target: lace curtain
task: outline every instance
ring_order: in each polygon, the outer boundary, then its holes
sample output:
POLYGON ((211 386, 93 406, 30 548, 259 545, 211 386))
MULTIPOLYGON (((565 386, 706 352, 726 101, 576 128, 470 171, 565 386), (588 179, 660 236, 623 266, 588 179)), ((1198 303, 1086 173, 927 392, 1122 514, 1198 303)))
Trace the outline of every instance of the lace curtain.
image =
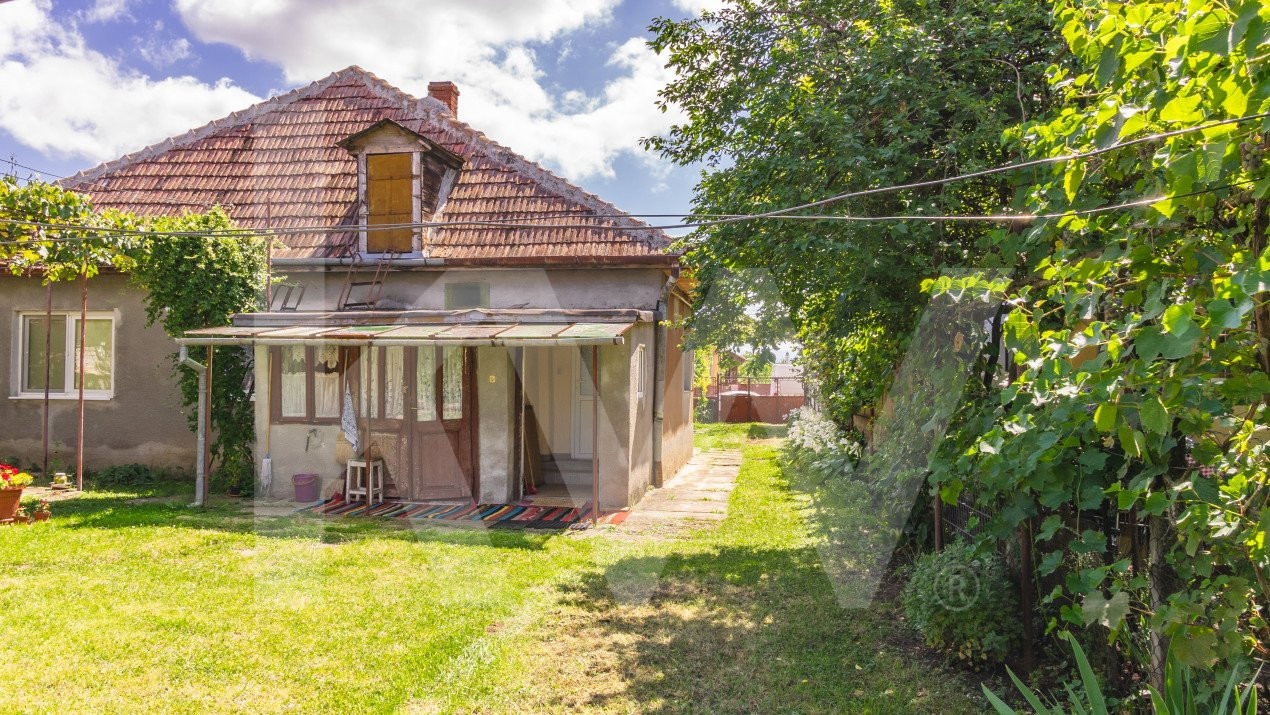
POLYGON ((301 346, 287 346, 282 348, 280 352, 281 370, 281 414, 285 417, 306 417, 306 379, 305 348, 301 346))

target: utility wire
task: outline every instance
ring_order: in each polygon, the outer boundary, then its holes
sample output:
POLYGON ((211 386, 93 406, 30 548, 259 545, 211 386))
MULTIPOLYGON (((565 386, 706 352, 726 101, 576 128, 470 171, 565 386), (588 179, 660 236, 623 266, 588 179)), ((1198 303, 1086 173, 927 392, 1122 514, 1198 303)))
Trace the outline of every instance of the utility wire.
MULTIPOLYGON (((1029 168, 1094 157, 1128 147, 1241 122, 1270 118, 1270 112, 1258 113, 1145 136, 1098 149, 1004 165, 954 176, 842 193, 828 198, 756 214, 700 214, 701 220, 674 224, 629 226, 582 223, 536 223, 493 221, 438 221, 366 226, 347 224, 264 229, 233 229, 202 232, 155 232, 136 229, 107 228, 72 224, 53 224, 0 218, 0 224, 18 224, 60 230, 81 230, 104 234, 155 236, 222 236, 312 234, 434 228, 488 228, 525 230, 570 229, 630 232, 690 229, 762 219, 857 221, 1012 221, 1040 219, 1071 214, 1035 215, 1029 214, 970 216, 888 216, 866 217, 830 215, 790 215, 797 211, 861 197, 941 185, 1029 168)), ((627 219, 641 217, 675 217, 679 214, 591 214, 577 218, 598 219, 627 219)), ((1130 202, 1134 207, 1168 197, 1130 202)), ((1111 210, 1129 206, 1107 207, 1111 210)))
MULTIPOLYGON (((842 222, 898 222, 919 221, 942 222, 990 222, 1011 223, 1055 219, 1071 216, 1091 215, 1150 205, 1161 201, 1186 198, 1254 184, 1259 180, 1250 179, 1242 181, 1174 195, 1145 197, 1112 205, 1059 212, 1023 214, 951 215, 846 216, 838 215, 782 215, 750 217, 746 220, 784 220, 842 222)), ((172 237, 218 238, 223 239, 250 238, 263 234, 244 228, 236 233, 211 234, 206 232, 154 232, 120 229, 129 231, 143 238, 172 237)), ((98 237, 48 237, 23 241, 0 241, 0 245, 27 245, 45 243, 67 243, 90 240, 98 237)), ((63 228, 59 225, 0 219, 0 223, 19 223, 42 227, 63 228)), ((395 230, 396 226, 366 226, 366 231, 395 230)), ((619 227, 574 226, 569 228, 603 228, 617 230, 630 230, 619 227)), ((447 222, 437 222, 429 225, 455 225, 447 222)), ((549 226, 533 225, 538 229, 549 226)), ((459 222, 465 225, 477 222, 459 222)), ((509 223, 508 227, 520 227, 509 223)), ((97 229, 87 228, 91 232, 97 229)))

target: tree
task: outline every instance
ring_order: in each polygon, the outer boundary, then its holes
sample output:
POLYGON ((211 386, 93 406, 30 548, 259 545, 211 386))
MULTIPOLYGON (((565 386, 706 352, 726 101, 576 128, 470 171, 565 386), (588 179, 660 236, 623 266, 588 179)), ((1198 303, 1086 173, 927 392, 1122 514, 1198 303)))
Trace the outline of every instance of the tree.
MULTIPOLYGON (((137 263, 132 277, 146 292, 147 321, 160 323, 168 334, 177 337, 192 329, 230 324, 233 315, 256 310, 267 281, 266 249, 264 240, 247 234, 224 235, 234 228, 229 216, 217 206, 206 213, 160 218, 151 223, 152 230, 183 235, 162 235, 139 241, 133 255, 137 263)), ((252 354, 245 348, 222 348, 214 354, 211 405, 211 423, 215 436, 208 450, 227 472, 231 483, 248 489, 254 484, 251 446, 254 442, 254 408, 248 387, 252 379, 252 354)), ((198 377, 189 370, 179 369, 173 361, 179 379, 184 405, 197 404, 198 377)), ((208 348, 195 348, 191 352, 205 360, 208 348)), ((196 414, 189 413, 190 429, 196 428, 196 414)))
MULTIPOLYGON (((87 196, 37 181, 20 186, 11 178, 0 178, 0 217, 9 221, 0 225, 0 262, 14 274, 41 276, 46 281, 81 280, 86 304, 88 280, 106 267, 129 273, 145 292, 149 322, 161 322, 168 335, 177 336, 192 328, 226 325, 234 313, 253 311, 267 279, 264 241, 250 235, 236 232, 227 214, 217 207, 206 213, 143 219, 116 210, 96 211, 87 196)), ((241 481, 244 470, 250 470, 250 446, 255 438, 252 407, 247 391, 252 361, 242 350, 222 351, 213 367, 212 426, 216 435, 210 452, 241 481)), ((197 403, 197 376, 175 366, 187 408, 197 403)), ((81 413, 79 444, 84 441, 81 413)), ((193 429, 197 417, 190 411, 190 424, 193 429)), ((82 475, 82 450, 77 472, 82 475)))
MULTIPOLYGON (((678 77, 660 93, 663 107, 678 106, 688 121, 645 143, 677 163, 707 166, 693 200, 698 213, 756 213, 821 199, 847 191, 943 177, 1000 163, 1010 157, 1001 137, 1006 128, 1036 115, 1050 100, 1042 70, 1059 48, 1048 12, 1031 0, 861 3, 838 0, 739 0, 722 10, 687 20, 657 20, 653 48, 666 54, 678 77)), ((876 398, 885 386, 890 368, 853 371, 859 346, 882 347, 883 353, 897 358, 923 301, 920 282, 944 266, 970 263, 982 256, 986 232, 980 227, 911 222, 881 224, 766 221, 718 225, 695 232, 687 241, 687 257, 700 283, 693 327, 699 343, 728 345, 749 302, 777 303, 806 347, 809 378, 847 389, 824 391, 841 420, 876 398), (750 275, 769 276, 775 287, 768 295, 754 296, 750 275), (717 319, 718 307, 731 305, 731 315, 717 319)), ((817 210, 862 215, 982 213, 1010 201, 1009 180, 987 179, 934 188, 874 196, 817 210)), ((771 345, 779 339, 754 329, 753 345, 771 345)))
POLYGON ((1016 143, 1043 157, 1130 143, 1093 159, 1061 162, 1018 187, 1017 206, 1062 217, 1038 220, 1025 231, 994 233, 994 249, 1016 278, 1002 297, 1011 308, 1004 322, 1004 342, 1014 356, 1002 390, 965 408, 961 431, 945 442, 933 479, 949 503, 965 490, 996 517, 986 524, 986 540, 1010 539, 1020 527, 1035 530, 1039 567, 1056 629, 1098 628, 1159 679, 1168 639, 1182 662, 1201 669, 1269 656, 1270 488, 1265 440, 1270 379, 1270 252, 1266 252, 1270 174, 1263 156, 1270 143, 1270 121, 1236 121, 1138 144, 1132 140, 1158 132, 1187 129, 1270 111, 1270 73, 1265 66, 1270 8, 1259 0, 1141 0, 1130 4, 1098 0, 1065 0, 1055 15, 1078 67, 1051 67, 1051 81, 1062 97, 1062 109, 1010 133, 1016 143), (1147 197, 1149 206, 1078 215, 1071 212, 1119 206, 1147 197), (1142 532, 1144 549, 1131 547, 1142 532))

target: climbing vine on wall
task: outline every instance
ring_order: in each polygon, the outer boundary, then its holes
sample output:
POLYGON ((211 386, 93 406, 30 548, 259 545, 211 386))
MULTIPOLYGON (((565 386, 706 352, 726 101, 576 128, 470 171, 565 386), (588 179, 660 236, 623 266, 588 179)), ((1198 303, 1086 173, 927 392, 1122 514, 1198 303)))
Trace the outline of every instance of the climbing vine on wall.
MULTIPOLYGON (((136 264, 133 277, 146 292, 145 302, 149 323, 159 323, 169 335, 178 336, 191 329, 229 324, 234 314, 255 310, 266 283, 266 257, 264 240, 247 235, 212 237, 204 235, 178 236, 157 236, 140 241, 133 252, 136 264)), ((252 357, 246 348, 223 347, 216 349, 213 364, 211 424, 215 435, 210 449, 231 483, 248 488, 253 484, 251 446, 254 442, 254 412, 248 389, 252 378, 252 357)), ((157 232, 223 232, 234 227, 229 216, 218 206, 206 213, 156 219, 149 226, 157 232)), ((190 370, 177 368, 184 405, 191 406, 197 403, 197 376, 190 370)), ((207 360, 207 348, 190 348, 191 356, 200 361, 207 360)), ((195 426, 196 416, 193 410, 188 410, 191 428, 195 426)))

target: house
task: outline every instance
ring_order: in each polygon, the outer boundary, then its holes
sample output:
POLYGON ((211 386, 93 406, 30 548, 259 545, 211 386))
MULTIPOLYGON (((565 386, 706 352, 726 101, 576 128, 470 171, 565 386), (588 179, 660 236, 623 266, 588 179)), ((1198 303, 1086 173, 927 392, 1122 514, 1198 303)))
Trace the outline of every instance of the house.
MULTIPOLYGON (((106 269, 89 281, 84 386, 85 466, 91 469, 132 462, 161 467, 191 467, 195 452, 170 359, 175 347, 161 327, 147 325, 142 291, 131 284, 128 276, 106 269)), ((51 471, 74 471, 78 425, 77 338, 82 311, 80 282, 43 285, 39 277, 15 276, 0 269, 0 345, 0 439, 0 461, 43 468, 46 442, 51 471)))
POLYGON ((221 350, 251 350, 255 361, 256 455, 273 496, 290 495, 292 474, 317 474, 325 496, 343 489, 347 460, 364 456, 385 467, 387 497, 408 500, 451 499, 498 503, 547 493, 591 502, 594 489, 604 509, 628 506, 687 462, 692 450, 691 357, 679 349, 684 335, 674 325, 687 315, 686 279, 666 236, 496 143, 458 119, 459 89, 449 82, 431 83, 427 98, 412 97, 358 67, 349 69, 63 181, 64 186, 90 193, 96 205, 145 214, 176 214, 222 205, 239 225, 270 232, 273 287, 268 311, 236 316, 233 326, 193 331, 177 342, 221 350))

